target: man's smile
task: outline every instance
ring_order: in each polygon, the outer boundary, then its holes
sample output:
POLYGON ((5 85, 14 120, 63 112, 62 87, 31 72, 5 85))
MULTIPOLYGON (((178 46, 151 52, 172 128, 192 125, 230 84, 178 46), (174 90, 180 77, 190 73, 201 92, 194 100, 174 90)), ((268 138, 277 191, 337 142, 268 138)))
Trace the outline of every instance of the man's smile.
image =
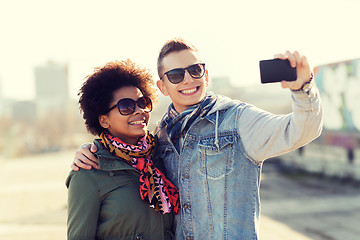
POLYGON ((180 90, 179 92, 186 95, 190 95, 196 93, 199 89, 201 87, 197 86, 199 87, 196 87, 188 89, 180 90))

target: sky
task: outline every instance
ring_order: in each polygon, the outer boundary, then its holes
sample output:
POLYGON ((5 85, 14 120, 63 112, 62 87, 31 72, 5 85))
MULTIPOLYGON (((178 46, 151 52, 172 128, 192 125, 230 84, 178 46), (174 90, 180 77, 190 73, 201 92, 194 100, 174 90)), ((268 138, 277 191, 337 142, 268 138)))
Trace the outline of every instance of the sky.
POLYGON ((130 59, 140 65, 149 69, 156 80, 156 61, 159 50, 168 39, 175 37, 181 37, 193 43, 201 52, 211 77, 229 77, 233 84, 239 86, 260 85, 258 64, 260 60, 273 58, 273 54, 297 50, 308 58, 312 67, 319 65, 350 59, 360 58, 360 35, 359 31, 360 17, 360 0, 304 0, 300 1, 284 0, 260 0, 256 1, 228 0, 219 1, 205 0, 184 0, 180 1, 158 0, 104 0, 100 1, 84 0, 14 0, 10 1, 0 0, 0 93, 4 97, 19 100, 31 100, 34 96, 34 67, 45 65, 48 61, 69 64, 69 85, 71 97, 77 99, 76 95, 85 77, 93 72, 93 68, 104 64, 109 61, 130 59))

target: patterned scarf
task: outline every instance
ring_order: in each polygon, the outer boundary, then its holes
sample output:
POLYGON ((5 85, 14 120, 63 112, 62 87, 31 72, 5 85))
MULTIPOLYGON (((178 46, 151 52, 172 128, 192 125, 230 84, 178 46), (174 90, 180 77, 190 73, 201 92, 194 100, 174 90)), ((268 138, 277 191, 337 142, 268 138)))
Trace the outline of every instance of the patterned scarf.
POLYGON ((173 104, 170 105, 168 111, 167 115, 163 123, 167 125, 167 133, 174 145, 179 154, 180 152, 180 146, 182 146, 182 142, 185 135, 187 131, 195 120, 200 116, 201 117, 205 116, 209 112, 216 102, 216 96, 213 92, 209 92, 203 101, 185 110, 179 114, 175 109, 173 104))
POLYGON ((147 135, 140 139, 136 145, 127 144, 118 138, 111 135, 107 132, 102 132, 100 135, 100 141, 104 146, 107 149, 114 155, 123 159, 133 167, 140 171, 140 193, 141 199, 148 203, 155 210, 163 214, 171 212, 172 209, 176 215, 179 213, 180 209, 179 193, 177 188, 165 177, 163 173, 154 166, 150 156, 155 148, 155 141, 153 136, 148 131, 147 135))

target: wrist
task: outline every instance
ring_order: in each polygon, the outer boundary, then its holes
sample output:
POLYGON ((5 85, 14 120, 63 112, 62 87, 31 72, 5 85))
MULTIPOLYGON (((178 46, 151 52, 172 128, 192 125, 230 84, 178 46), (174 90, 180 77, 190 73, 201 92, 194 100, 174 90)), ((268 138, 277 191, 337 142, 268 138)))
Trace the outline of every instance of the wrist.
POLYGON ((311 73, 310 78, 308 81, 304 82, 300 88, 298 89, 291 89, 292 92, 304 92, 308 93, 310 90, 313 84, 313 81, 314 75, 315 74, 311 73))

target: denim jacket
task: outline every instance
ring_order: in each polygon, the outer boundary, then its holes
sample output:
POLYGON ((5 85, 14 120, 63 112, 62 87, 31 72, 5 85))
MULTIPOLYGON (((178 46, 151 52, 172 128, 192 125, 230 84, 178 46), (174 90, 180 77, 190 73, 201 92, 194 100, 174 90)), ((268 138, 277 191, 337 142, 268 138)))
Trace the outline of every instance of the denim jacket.
POLYGON ((219 95, 216 104, 206 116, 197 118, 184 136, 183 143, 178 154, 166 133, 166 126, 160 122, 157 127, 156 132, 159 139, 158 155, 163 158, 168 178, 178 187, 180 192, 181 212, 175 217, 176 225, 176 239, 216 240, 225 239, 258 239, 259 229, 260 201, 259 195, 261 170, 263 161, 268 158, 283 154, 300 147, 308 143, 320 135, 322 127, 322 109, 317 88, 313 87, 309 94, 298 92, 292 93, 293 105, 293 113, 286 115, 274 115, 259 109, 251 105, 219 95))

